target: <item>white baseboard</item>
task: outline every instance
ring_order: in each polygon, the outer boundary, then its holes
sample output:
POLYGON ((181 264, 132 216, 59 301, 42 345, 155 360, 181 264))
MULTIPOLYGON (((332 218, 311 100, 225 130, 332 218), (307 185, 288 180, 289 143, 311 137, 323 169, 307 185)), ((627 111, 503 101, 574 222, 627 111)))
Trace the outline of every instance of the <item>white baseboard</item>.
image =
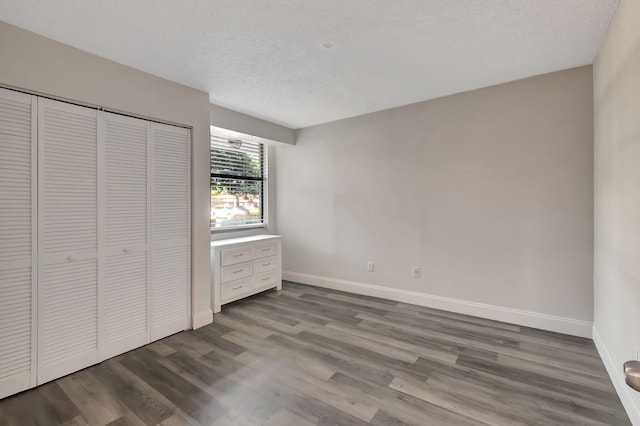
POLYGON ((199 328, 209 324, 213 322, 213 312, 211 309, 207 309, 194 314, 192 322, 193 324, 193 329, 199 328))
POLYGON ((289 271, 283 271, 283 279, 310 285, 369 296, 376 297, 469 315, 571 335, 588 338, 592 337, 592 322, 585 321, 521 310, 468 301, 373 285, 289 271))
POLYGON ((606 346, 602 340, 594 324, 592 332, 594 342, 599 354, 612 381, 618 395, 633 425, 640 426, 640 407, 634 395, 634 391, 625 382, 623 371, 623 366, 617 364, 606 346))

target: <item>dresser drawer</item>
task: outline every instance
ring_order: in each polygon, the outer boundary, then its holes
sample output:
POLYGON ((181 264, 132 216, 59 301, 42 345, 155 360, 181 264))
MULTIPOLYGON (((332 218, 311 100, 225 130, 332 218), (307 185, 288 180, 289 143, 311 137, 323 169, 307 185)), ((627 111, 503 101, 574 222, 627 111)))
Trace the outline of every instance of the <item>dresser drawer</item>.
POLYGON ((223 283, 240 279, 251 276, 253 273, 253 262, 243 262, 245 263, 240 263, 223 267, 221 270, 221 280, 223 283))
POLYGON ((278 262, 278 256, 271 256, 254 260, 253 263, 254 273, 259 273, 272 270, 277 268, 279 263, 278 262))
POLYGON ((277 243, 273 242, 269 243, 256 244, 255 247, 254 258, 256 259, 276 255, 277 253, 277 243))
POLYGON ((253 258, 253 249, 250 245, 235 248, 223 249, 221 252, 221 266, 224 266, 236 264, 252 260, 253 258))
POLYGON ((223 303, 233 300, 240 296, 247 294, 252 291, 253 287, 251 279, 246 279, 222 284, 221 289, 221 298, 223 303))
POLYGON ((273 270, 275 271, 265 272, 260 274, 256 274, 253 278, 253 283, 254 289, 264 289, 278 285, 281 281, 281 272, 277 270, 273 270))
POLYGON ((211 295, 211 305, 214 313, 220 312, 223 305, 274 288, 278 290, 282 289, 282 270, 281 237, 276 235, 256 235, 213 241, 211 243, 211 264, 212 268, 211 281, 212 288, 211 295))

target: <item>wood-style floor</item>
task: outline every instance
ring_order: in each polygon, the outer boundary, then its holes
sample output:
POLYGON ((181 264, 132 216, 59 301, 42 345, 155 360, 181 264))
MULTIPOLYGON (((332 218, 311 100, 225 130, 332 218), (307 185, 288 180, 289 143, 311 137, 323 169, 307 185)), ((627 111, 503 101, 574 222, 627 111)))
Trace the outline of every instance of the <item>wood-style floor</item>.
POLYGON ((389 301, 316 288, 287 282, 281 292, 270 291, 224 307, 212 325, 178 334, 26 392, 0 401, 0 425, 108 424, 113 425, 334 425, 521 425, 625 425, 629 423, 592 341, 518 326, 389 301))

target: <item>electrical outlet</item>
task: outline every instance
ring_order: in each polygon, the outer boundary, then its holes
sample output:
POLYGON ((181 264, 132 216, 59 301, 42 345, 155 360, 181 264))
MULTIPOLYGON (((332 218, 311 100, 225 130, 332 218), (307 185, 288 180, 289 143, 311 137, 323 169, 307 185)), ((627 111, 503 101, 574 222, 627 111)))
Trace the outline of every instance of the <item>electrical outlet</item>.
POLYGON ((421 268, 419 267, 413 267, 412 270, 413 278, 421 278, 421 268))
POLYGON ((369 272, 373 272, 374 270, 374 263, 373 261, 369 261, 367 264, 367 269, 369 272))

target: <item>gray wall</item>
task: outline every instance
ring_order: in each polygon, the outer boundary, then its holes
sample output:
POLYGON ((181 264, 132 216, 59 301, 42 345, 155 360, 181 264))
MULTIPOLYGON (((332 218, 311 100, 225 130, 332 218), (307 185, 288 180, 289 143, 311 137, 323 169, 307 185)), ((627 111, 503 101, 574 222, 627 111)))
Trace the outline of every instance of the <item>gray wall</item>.
POLYGON ((0 84, 30 90, 57 97, 97 105, 132 114, 180 124, 192 127, 193 148, 192 187, 192 210, 193 312, 195 320, 200 323, 211 321, 210 298, 210 251, 209 222, 210 209, 209 164, 209 99, 207 94, 142 72, 31 33, 0 21, 0 84))
POLYGON ((640 424, 640 395, 626 387, 622 378, 622 363, 634 357, 633 348, 640 349, 640 24, 640 2, 632 0, 622 0, 594 64, 595 164, 595 255, 594 275, 595 301, 594 339, 607 366, 627 411, 635 424, 640 424))
POLYGON ((445 308, 581 335, 590 335, 593 316, 593 151, 592 68, 587 66, 299 130, 296 146, 277 146, 277 231, 284 236, 283 260, 288 279, 412 300, 445 308), (411 266, 422 267, 422 279, 412 279, 411 266), (375 261, 375 272, 366 272, 367 260, 375 261))
POLYGON ((295 131, 286 127, 231 110, 212 104, 210 107, 210 121, 212 125, 268 140, 282 143, 295 144, 295 131))

